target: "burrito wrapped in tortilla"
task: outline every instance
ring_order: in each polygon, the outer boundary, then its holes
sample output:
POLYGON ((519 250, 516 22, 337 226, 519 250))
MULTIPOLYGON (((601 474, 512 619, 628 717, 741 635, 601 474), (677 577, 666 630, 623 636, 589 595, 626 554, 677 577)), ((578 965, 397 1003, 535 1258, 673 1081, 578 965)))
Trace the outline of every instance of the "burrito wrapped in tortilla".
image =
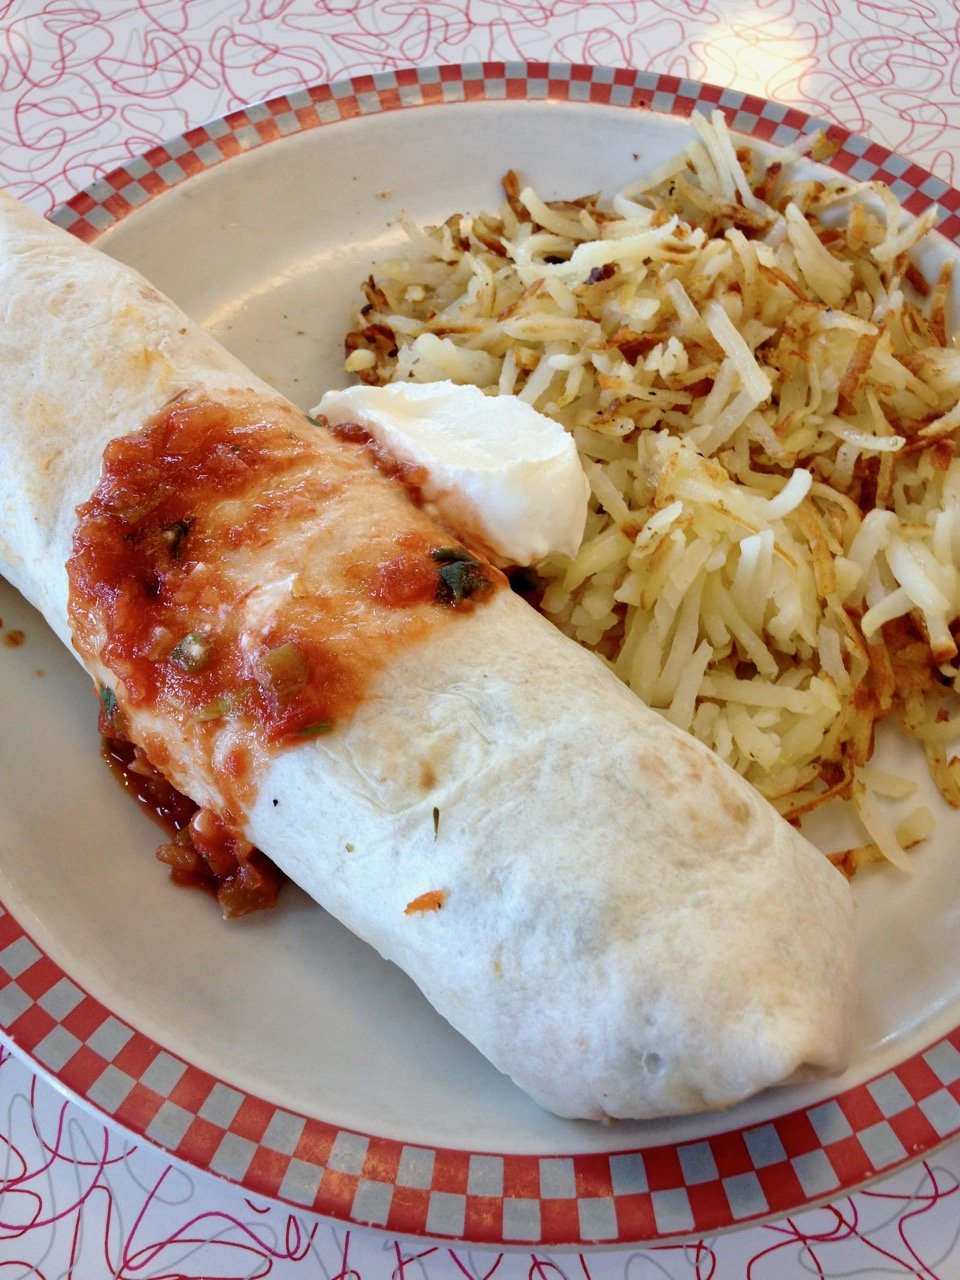
POLYGON ((263 384, 141 278, 4 197, 0 202, 0 571, 34 604, 95 680, 106 713, 176 786, 261 850, 330 912, 409 974, 440 1013, 543 1106, 565 1117, 647 1117, 727 1105, 798 1073, 842 1068, 855 985, 851 892, 845 880, 756 793, 701 745, 647 709, 595 658, 565 638, 511 591, 502 576, 418 504, 418 474, 391 462, 362 431, 312 420, 263 384))

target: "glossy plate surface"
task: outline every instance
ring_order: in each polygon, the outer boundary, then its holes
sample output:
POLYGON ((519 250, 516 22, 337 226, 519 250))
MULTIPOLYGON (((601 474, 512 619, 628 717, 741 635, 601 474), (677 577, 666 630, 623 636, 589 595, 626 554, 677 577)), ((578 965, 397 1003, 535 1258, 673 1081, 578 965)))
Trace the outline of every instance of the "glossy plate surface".
MULTIPOLYGON (((158 832, 113 782, 98 755, 95 702, 85 675, 9 587, 0 582, 0 640, 22 629, 26 641, 2 647, 0 765, 0 1024, 41 1070, 129 1130, 256 1193, 391 1231, 499 1243, 623 1243, 707 1233, 830 1198, 933 1148, 960 1129, 960 821, 931 795, 941 821, 908 878, 892 870, 864 876, 856 886, 864 975, 853 1066, 842 1079, 770 1092, 731 1112, 667 1122, 603 1126, 557 1120, 539 1110, 434 1014, 407 980, 291 888, 278 911, 225 926, 208 898, 172 888, 152 858, 158 832)), ((54 217, 71 232, 140 269, 259 373, 306 409, 330 386, 344 384, 341 343, 364 274, 401 239, 394 217, 401 208, 420 222, 497 206, 501 174, 513 167, 547 198, 613 191, 686 145, 690 111, 723 108, 733 128, 775 148, 823 126, 797 111, 700 84, 625 71, 503 64, 389 74, 322 87, 235 113, 158 147, 71 200, 54 217)), ((958 252, 960 196, 917 167, 831 125, 834 172, 890 182, 911 212, 939 201, 945 216, 929 261, 958 252)), ((886 761, 926 783, 918 757, 892 737, 881 746, 886 761)))

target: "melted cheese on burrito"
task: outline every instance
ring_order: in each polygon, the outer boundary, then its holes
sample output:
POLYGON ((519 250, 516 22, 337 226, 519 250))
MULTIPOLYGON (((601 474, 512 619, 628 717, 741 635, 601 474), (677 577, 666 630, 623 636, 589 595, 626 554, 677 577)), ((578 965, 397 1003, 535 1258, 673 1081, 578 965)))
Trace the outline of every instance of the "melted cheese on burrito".
POLYGON ((505 584, 503 577, 425 515, 416 503, 418 470, 392 464, 363 429, 347 424, 331 431, 280 401, 237 395, 216 402, 183 394, 139 430, 107 444, 97 490, 79 509, 68 568, 73 643, 88 664, 102 663, 110 671, 110 716, 142 747, 150 762, 195 795, 199 786, 220 816, 240 827, 271 748, 334 732, 366 696, 368 685, 399 653, 478 605, 505 584))
POLYGON ((418 476, 391 470, 362 433, 333 433, 289 406, 134 273, 73 240, 8 199, 0 199, 0 570, 38 607, 101 687, 109 687, 133 739, 178 786, 258 846, 322 905, 409 974, 440 1013, 542 1105, 566 1117, 645 1117, 728 1104, 799 1073, 843 1067, 856 984, 851 891, 843 877, 742 780, 706 749, 643 706, 598 660, 561 635, 413 502, 418 476))

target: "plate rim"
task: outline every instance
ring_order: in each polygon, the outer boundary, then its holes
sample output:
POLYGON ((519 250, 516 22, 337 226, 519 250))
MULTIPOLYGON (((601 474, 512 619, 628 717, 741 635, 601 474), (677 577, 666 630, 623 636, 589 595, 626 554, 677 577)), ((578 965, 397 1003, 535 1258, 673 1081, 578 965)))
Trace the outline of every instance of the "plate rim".
MULTIPOLYGON (((0 1025, 16 1047, 40 1072, 109 1120, 196 1168, 220 1175, 247 1191, 334 1219, 402 1234, 488 1245, 606 1246, 680 1241, 768 1220, 842 1196, 923 1156, 960 1133, 960 1026, 877 1075, 807 1106, 699 1138, 570 1155, 473 1151, 380 1137, 291 1111, 218 1079, 147 1037, 75 982, 0 902, 0 1025), (187 1111, 190 1123, 176 1141, 165 1141, 155 1121, 167 1103, 187 1111), (42 998, 55 984, 71 986, 73 1004, 61 1017, 43 1008, 42 998), (66 1031, 79 1046, 60 1066, 50 1067, 49 1036, 66 1031), (237 1105, 222 1125, 210 1118, 225 1090, 237 1105)), ((339 79, 242 107, 158 144, 76 193, 48 217, 87 244, 174 187, 263 145, 320 127, 399 110, 470 102, 559 103, 639 109, 677 118, 720 108, 732 129, 760 142, 783 145, 823 131, 833 152, 824 165, 856 180, 879 180, 891 187, 911 214, 941 205, 940 234, 960 245, 960 193, 932 174, 876 143, 791 106, 708 83, 624 68, 538 62, 486 62, 402 69, 339 79)))

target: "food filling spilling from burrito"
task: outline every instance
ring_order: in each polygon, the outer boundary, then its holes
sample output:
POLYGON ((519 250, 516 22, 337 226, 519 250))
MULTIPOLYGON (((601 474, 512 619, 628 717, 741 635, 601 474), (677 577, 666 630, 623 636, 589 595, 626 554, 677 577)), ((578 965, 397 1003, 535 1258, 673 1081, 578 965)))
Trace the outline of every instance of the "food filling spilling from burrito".
POLYGON ((150 720, 157 714, 178 725, 185 742, 205 742, 211 788, 227 800, 219 815, 201 806, 189 820, 190 848, 160 850, 185 881, 211 873, 221 882, 253 855, 248 845, 237 858, 237 836, 264 757, 287 745, 329 733, 360 704, 370 679, 405 646, 425 638, 447 616, 469 611, 505 583, 503 575, 419 510, 418 469, 394 462, 361 427, 304 418, 283 404, 266 416, 262 403, 224 403, 182 395, 138 431, 113 440, 105 452, 101 479, 92 497, 80 507, 69 570, 71 619, 79 653, 104 664, 124 686, 121 701, 106 684, 101 691, 101 729, 113 741, 140 740, 132 765, 143 774, 167 767, 169 736, 150 733, 150 720), (385 505, 397 506, 397 518, 385 522, 368 519, 385 505), (137 733, 124 720, 131 714, 138 720, 137 733))

